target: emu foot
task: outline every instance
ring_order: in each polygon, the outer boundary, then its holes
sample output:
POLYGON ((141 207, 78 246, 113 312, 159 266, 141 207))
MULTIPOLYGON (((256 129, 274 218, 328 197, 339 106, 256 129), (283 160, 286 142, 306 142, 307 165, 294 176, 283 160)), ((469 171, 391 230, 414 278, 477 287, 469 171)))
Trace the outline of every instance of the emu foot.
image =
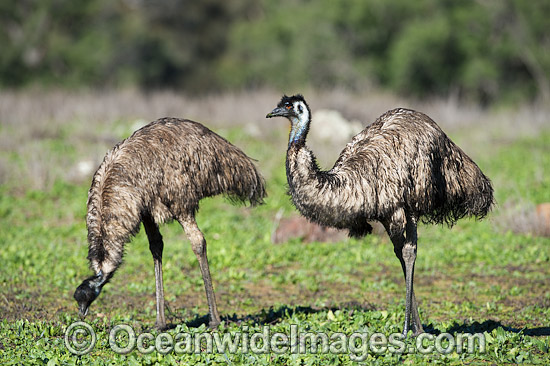
POLYGON ((411 329, 403 330, 402 334, 404 338, 408 338, 407 337, 410 331, 412 337, 414 338, 421 334, 425 332, 424 331, 422 327, 417 327, 419 328, 414 327, 414 329, 411 329))
POLYGON ((216 329, 219 325, 222 322, 218 319, 214 320, 215 319, 211 319, 208 326, 209 326, 210 329, 216 329))
POLYGON ((168 329, 166 322, 161 322, 157 321, 156 323, 155 321, 155 328, 160 331, 163 331, 168 329))

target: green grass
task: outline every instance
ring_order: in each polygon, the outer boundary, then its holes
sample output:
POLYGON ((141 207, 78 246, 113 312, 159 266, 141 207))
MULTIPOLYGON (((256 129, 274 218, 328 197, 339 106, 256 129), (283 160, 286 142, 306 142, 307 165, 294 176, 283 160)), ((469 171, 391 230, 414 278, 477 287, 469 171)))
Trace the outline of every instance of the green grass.
MULTIPOLYGON (((234 207, 221 197, 203 200, 197 220, 207 239, 209 260, 220 312, 224 321, 217 331, 222 335, 241 331, 262 332, 264 325, 270 325, 270 331, 290 334, 291 325, 296 324, 301 332, 351 333, 356 332, 381 332, 387 335, 400 331, 404 317, 404 283, 400 267, 387 236, 370 236, 362 240, 352 239, 335 243, 303 243, 296 238, 280 245, 269 242, 275 215, 280 209, 288 216, 295 212, 285 192, 284 157, 284 137, 277 136, 255 143, 242 136, 237 128, 223 132, 228 138, 259 160, 259 165, 266 177, 269 196, 265 205, 257 208, 234 207)), ((64 345, 64 335, 70 324, 78 320, 76 308, 72 295, 79 283, 88 276, 85 214, 88 183, 73 183, 58 180, 46 191, 21 189, 13 182, 0 187, 0 336, 0 364, 62 364, 285 364, 300 365, 353 364, 350 353, 233 353, 213 354, 141 352, 118 355, 109 347, 109 333, 116 324, 130 324, 137 333, 152 331, 155 319, 153 264, 143 230, 126 248, 125 262, 91 307, 87 319, 97 334, 97 344, 89 354, 78 356, 71 354, 64 345)), ((434 363, 447 364, 545 364, 549 363, 550 331, 550 239, 505 230, 500 222, 504 202, 522 200, 534 204, 550 201, 550 132, 505 143, 492 140, 484 155, 473 157, 494 183, 499 206, 485 221, 464 220, 451 229, 438 226, 420 226, 415 287, 423 323, 431 334, 483 333, 486 341, 486 352, 440 354, 408 352, 416 340, 407 340, 404 353, 357 351, 366 364, 434 363)), ((165 244, 164 274, 168 321, 174 327, 167 333, 212 334, 204 325, 207 306, 198 264, 181 228, 173 223, 161 227, 165 244)), ((52 154, 72 154, 55 140, 50 142, 52 154)), ((467 136, 458 135, 457 144, 467 136)))

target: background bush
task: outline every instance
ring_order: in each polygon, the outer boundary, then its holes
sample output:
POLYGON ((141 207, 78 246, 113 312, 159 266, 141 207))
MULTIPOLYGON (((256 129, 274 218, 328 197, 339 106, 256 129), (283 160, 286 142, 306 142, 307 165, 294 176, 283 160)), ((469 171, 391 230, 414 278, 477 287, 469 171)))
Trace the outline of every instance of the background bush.
POLYGON ((101 87, 137 86, 141 88, 169 87, 193 93, 260 87, 286 88, 321 87, 339 87, 354 90, 375 86, 382 87, 409 97, 452 96, 483 103, 550 99, 550 40, 547 20, 550 16, 550 4, 547 0, 461 1, 349 0, 345 1, 269 0, 140 1, 124 0, 90 0, 79 2, 64 0, 21 0, 0 3, 0 86, 4 88, 21 87, 34 84, 101 87))

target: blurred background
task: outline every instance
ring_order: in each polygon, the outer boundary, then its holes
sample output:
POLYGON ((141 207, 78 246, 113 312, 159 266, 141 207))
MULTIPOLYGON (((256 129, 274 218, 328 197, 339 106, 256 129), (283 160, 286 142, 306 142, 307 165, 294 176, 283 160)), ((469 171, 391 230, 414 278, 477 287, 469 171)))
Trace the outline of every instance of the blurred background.
MULTIPOLYGON (((86 187, 107 150, 141 126, 160 117, 173 116, 198 120, 231 140, 257 159, 267 179, 278 176, 284 186, 284 156, 288 127, 285 120, 265 120, 265 115, 276 105, 282 94, 303 93, 315 114, 308 142, 323 168, 330 168, 347 140, 390 108, 407 107, 427 112, 475 161, 497 162, 502 151, 523 138, 536 138, 525 146, 545 146, 550 124, 550 2, 546 0, 417 0, 314 0, 154 0, 28 0, 8 1, 0 1, 0 188, 7 192, 50 191, 57 181, 86 187)), ((516 168, 506 176, 500 168, 491 176, 497 187, 497 198, 503 207, 521 208, 530 221, 536 205, 550 200, 545 188, 550 184, 544 162, 548 149, 526 151, 534 184, 525 181, 522 189, 510 182, 509 175, 522 176, 516 168)), ((517 212, 512 209, 510 225, 516 222, 517 212)))
POLYGON ((35 87, 92 88, 122 88, 133 87, 148 91, 168 88, 192 95, 269 87, 276 89, 301 88, 341 88, 356 92, 376 88, 414 98, 453 97, 483 105, 498 103, 520 103, 541 100, 548 103, 550 94, 550 2, 543 0, 467 0, 459 1, 420 0, 416 1, 394 0, 317 0, 200 0, 89 0, 76 2, 68 0, 0 1, 0 85, 3 89, 35 87))

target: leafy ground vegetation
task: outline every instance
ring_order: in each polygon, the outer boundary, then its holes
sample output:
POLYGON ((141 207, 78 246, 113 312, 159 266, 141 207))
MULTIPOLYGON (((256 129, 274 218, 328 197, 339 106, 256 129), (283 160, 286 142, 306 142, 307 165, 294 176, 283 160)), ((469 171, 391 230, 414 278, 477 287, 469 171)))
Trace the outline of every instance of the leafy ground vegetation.
MULTIPOLYGON (((420 352, 414 339, 403 342, 403 349, 393 350, 372 346, 357 337, 346 347, 329 350, 255 349, 208 353, 208 338, 278 331, 291 336, 292 329, 331 336, 340 333, 351 339, 353 332, 391 334, 400 331, 404 318, 404 279, 387 236, 373 235, 361 240, 349 239, 334 243, 303 243, 299 237, 280 244, 270 243, 277 213, 288 217, 296 213, 285 193, 284 157, 287 127, 283 121, 264 120, 265 113, 275 105, 279 95, 269 92, 211 97, 201 101, 183 98, 169 93, 144 96, 133 93, 72 95, 52 92, 47 95, 3 93, 0 100, 0 363, 7 365, 106 364, 269 364, 290 365, 435 363, 440 364, 548 364, 550 360, 550 238, 534 235, 527 219, 537 203, 550 202, 550 122, 540 107, 485 111, 444 102, 405 105, 428 112, 493 180, 498 205, 486 221, 463 220, 454 227, 420 226, 415 288, 425 330, 435 338, 442 334, 480 333, 485 339, 485 351, 476 346, 471 352, 450 347, 447 354, 434 349, 420 352), (203 338, 198 348, 167 349, 161 346, 146 351, 149 340, 142 337, 142 349, 123 354, 115 352, 108 338, 117 325, 131 326, 136 335, 151 333, 154 340, 160 332, 154 330, 155 312, 153 263, 143 230, 126 248, 125 262, 91 307, 87 320, 96 334, 96 346, 87 354, 75 355, 65 346, 65 335, 71 324, 79 320, 72 294, 79 283, 90 274, 86 260, 85 204, 91 175, 108 148, 145 122, 164 115, 186 116, 205 123, 256 158, 265 177, 269 196, 265 205, 254 209, 233 206, 221 197, 203 200, 197 220, 207 239, 210 266, 223 323, 214 332, 205 327, 207 308, 199 267, 182 229, 175 223, 161 227, 165 242, 164 278, 170 328, 160 341, 183 334, 203 338)), ((361 96, 309 92, 312 108, 333 108, 366 124, 390 107, 405 103, 382 95, 361 96)), ((328 166, 340 151, 329 142, 311 140, 312 147, 320 156, 322 165, 328 166)), ((112 340, 121 349, 131 338, 123 332, 112 340)))

